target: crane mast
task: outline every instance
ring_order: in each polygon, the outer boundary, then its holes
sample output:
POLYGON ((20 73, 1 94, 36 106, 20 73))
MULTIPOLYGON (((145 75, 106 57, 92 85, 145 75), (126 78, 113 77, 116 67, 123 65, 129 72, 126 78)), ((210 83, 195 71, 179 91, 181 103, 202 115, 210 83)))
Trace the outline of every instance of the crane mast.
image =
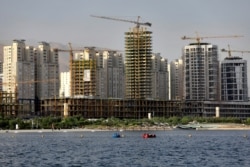
POLYGON ((74 54, 72 53, 75 51, 82 52, 85 50, 79 50, 73 49, 71 44, 69 41, 68 46, 69 44, 69 50, 67 49, 53 49, 59 52, 69 52, 70 54, 70 63, 69 65, 70 71, 69 70, 70 75, 70 83, 71 97, 73 94, 73 92, 75 84, 75 76, 73 74, 73 70, 72 72, 73 68, 73 58, 74 54))

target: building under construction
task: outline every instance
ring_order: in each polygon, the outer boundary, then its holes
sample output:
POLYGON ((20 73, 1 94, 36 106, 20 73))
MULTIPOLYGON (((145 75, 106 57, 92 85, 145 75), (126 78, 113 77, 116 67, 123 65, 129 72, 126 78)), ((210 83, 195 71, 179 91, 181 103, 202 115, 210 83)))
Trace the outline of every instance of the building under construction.
POLYGON ((123 62, 122 55, 116 51, 108 50, 101 50, 94 47, 86 48, 80 53, 75 53, 74 58, 71 63, 71 68, 70 72, 71 76, 71 96, 69 97, 73 97, 80 98, 78 97, 91 98, 124 98, 124 67, 123 62))
POLYGON ((97 96, 97 92, 96 87, 97 87, 96 82, 97 69, 95 53, 96 51, 93 49, 85 49, 82 54, 76 54, 76 55, 74 59, 71 63, 71 97, 77 97, 82 96, 80 97, 86 96, 90 97, 88 96, 94 97, 92 96, 97 96))
POLYGON ((61 98, 59 99, 46 99, 42 101, 41 105, 40 112, 42 116, 59 116, 63 117, 80 115, 85 118, 108 118, 112 117, 121 118, 135 118, 139 119, 142 118, 146 118, 150 115, 153 117, 162 117, 181 116, 181 103, 178 101, 166 101, 144 100, 139 100, 117 99, 101 99, 79 98, 61 98))
POLYGON ((28 118, 34 116, 38 113, 36 113, 34 111, 35 103, 39 110, 39 102, 34 100, 35 99, 17 99, 17 94, 15 93, 10 93, 1 91, 0 94, 0 117, 11 117, 28 118))
POLYGON ((151 36, 152 32, 146 30, 146 28, 142 27, 134 27, 130 32, 126 32, 125 35, 125 62, 126 88, 125 92, 126 94, 126 98, 129 99, 143 99, 152 98, 152 88, 151 75, 151 71, 152 43, 152 38, 151 36))
POLYGON ((206 101, 185 101, 177 100, 173 101, 157 100, 142 100, 136 99, 132 100, 124 99, 100 99, 78 98, 62 98, 58 99, 45 99, 41 101, 40 110, 40 116, 57 116, 61 117, 76 116, 81 116, 85 118, 108 118, 112 117, 121 118, 129 118, 138 119, 152 117, 171 117, 176 116, 181 117, 185 116, 196 117, 233 117, 243 119, 247 119, 250 115, 250 103, 246 102, 206 101))
POLYGON ((9 93, 1 91, 0 94, 0 111, 1 117, 10 116, 14 116, 18 114, 18 108, 17 104, 16 95, 15 93, 9 93))
POLYGON ((151 70, 152 44, 152 38, 151 36, 152 32, 146 30, 145 26, 151 26, 151 23, 147 22, 144 23, 139 21, 141 16, 138 16, 137 21, 128 20, 103 16, 99 16, 91 15, 93 17, 117 21, 127 22, 132 23, 137 25, 129 31, 125 33, 125 90, 125 99, 152 99, 152 93, 151 70))

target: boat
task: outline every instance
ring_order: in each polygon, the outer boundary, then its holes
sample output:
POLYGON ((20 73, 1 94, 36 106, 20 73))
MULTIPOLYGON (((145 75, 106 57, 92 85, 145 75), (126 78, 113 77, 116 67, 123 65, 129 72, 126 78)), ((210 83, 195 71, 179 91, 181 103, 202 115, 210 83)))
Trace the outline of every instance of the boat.
POLYGON ((155 138, 157 136, 154 134, 144 133, 142 137, 145 138, 155 138))
POLYGON ((120 134, 116 132, 117 133, 115 133, 111 136, 114 138, 120 138, 122 136, 120 134))
POLYGON ((188 124, 184 125, 177 125, 177 127, 176 128, 188 130, 196 130, 198 128, 202 128, 202 127, 199 122, 195 121, 191 121, 193 122, 189 122, 188 124))
POLYGON ((177 128, 187 130, 196 130, 196 127, 188 125, 179 125, 175 127, 177 128))

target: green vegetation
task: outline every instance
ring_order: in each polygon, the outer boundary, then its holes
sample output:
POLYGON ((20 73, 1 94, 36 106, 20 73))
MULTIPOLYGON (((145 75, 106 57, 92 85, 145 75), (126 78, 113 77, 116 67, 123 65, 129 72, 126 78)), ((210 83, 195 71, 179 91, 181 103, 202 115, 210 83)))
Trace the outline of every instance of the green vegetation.
POLYGON ((250 126, 250 117, 246 120, 242 120, 238 118, 230 118, 232 117, 224 118, 214 118, 208 117, 210 118, 196 117, 171 117, 169 118, 155 117, 151 119, 120 119, 116 118, 100 119, 86 119, 80 116, 74 116, 72 117, 63 118, 59 117, 40 117, 32 119, 27 120, 23 120, 19 118, 0 118, 0 129, 15 129, 17 123, 20 130, 21 129, 49 129, 53 128, 58 129, 85 128, 83 127, 90 128, 110 128, 114 127, 119 128, 140 127, 155 126, 173 126, 179 124, 186 124, 190 122, 195 121, 202 123, 243 123, 250 126))

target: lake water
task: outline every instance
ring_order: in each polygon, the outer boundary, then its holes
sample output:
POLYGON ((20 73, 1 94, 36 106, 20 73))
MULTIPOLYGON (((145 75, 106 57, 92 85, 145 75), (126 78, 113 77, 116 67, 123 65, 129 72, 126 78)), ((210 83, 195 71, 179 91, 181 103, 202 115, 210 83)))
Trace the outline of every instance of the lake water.
POLYGON ((142 135, 145 131, 125 131, 120 133, 126 136, 123 138, 111 138, 114 132, 110 131, 102 132, 62 132, 44 133, 0 133, 0 165, 14 167, 31 167, 35 166, 50 167, 59 167, 78 166, 97 167, 101 166, 106 167, 130 167, 128 166, 143 167, 188 166, 207 167, 230 167, 250 167, 250 131, 206 131, 184 130, 173 130, 171 131, 151 131, 150 133, 156 134, 156 138, 143 139, 142 135))

